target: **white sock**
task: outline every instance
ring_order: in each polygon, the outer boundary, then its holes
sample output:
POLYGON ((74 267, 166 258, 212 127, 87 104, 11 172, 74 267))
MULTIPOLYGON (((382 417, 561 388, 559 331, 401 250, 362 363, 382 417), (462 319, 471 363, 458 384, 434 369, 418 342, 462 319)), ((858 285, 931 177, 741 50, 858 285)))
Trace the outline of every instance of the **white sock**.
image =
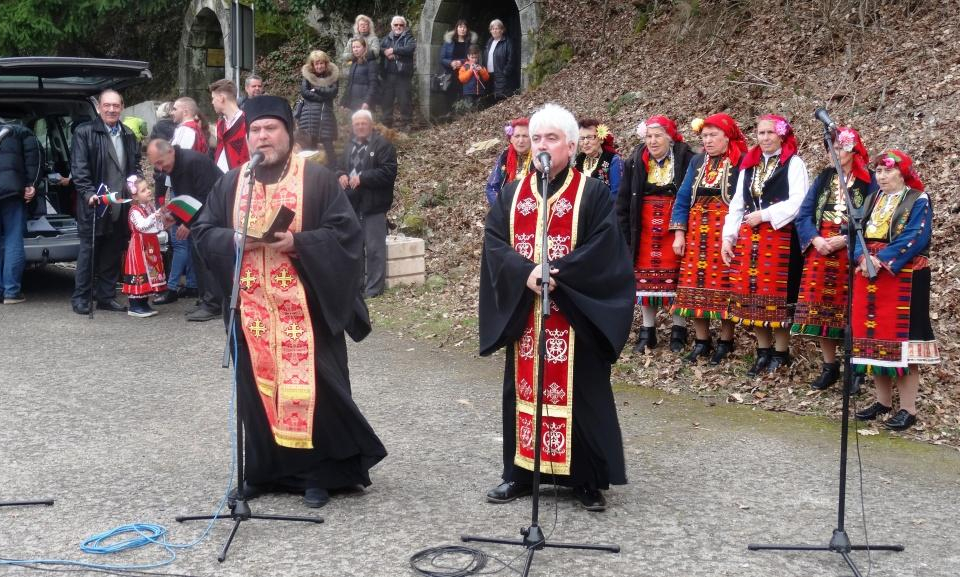
POLYGON ((643 327, 654 327, 656 324, 656 308, 649 306, 641 306, 642 317, 643 327))

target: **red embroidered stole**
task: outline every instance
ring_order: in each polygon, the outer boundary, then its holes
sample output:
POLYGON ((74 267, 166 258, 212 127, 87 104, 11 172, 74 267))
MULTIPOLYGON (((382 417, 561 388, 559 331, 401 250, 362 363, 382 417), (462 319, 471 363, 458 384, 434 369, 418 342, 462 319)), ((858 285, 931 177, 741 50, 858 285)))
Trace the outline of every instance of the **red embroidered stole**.
MULTIPOLYGON (((242 329, 250 351, 252 367, 262 403, 277 444, 289 448, 312 449, 313 420, 316 401, 314 343, 311 318, 304 286, 288 255, 264 248, 245 252, 243 257, 240 281, 240 314, 242 329)), ((288 230, 299 233, 302 229, 304 181, 304 160, 293 155, 286 175, 275 185, 267 186, 260 184, 254 186, 250 217, 251 224, 263 219, 270 209, 283 205, 295 211, 295 218, 288 230)), ((237 182, 234 225, 236 230, 243 231, 243 214, 250 200, 246 180, 240 177, 237 182)))
MULTIPOLYGON (((571 459, 574 357, 574 330, 569 321, 552 300, 551 313, 546 322, 546 354, 544 366, 544 393, 542 427, 541 472, 547 474, 569 475, 571 459)), ((527 470, 534 470, 534 425, 538 377, 537 356, 540 347, 541 299, 538 295, 529 311, 524 333, 514 347, 516 402, 516 443, 515 464, 527 470)), ((548 199, 548 261, 562 258, 577 246, 577 232, 581 198, 586 179, 581 173, 571 168, 562 187, 548 199)), ((541 262, 542 225, 540 215, 542 196, 536 189, 537 173, 532 173, 522 180, 513 199, 510 220, 510 231, 513 249, 532 262, 541 262)))

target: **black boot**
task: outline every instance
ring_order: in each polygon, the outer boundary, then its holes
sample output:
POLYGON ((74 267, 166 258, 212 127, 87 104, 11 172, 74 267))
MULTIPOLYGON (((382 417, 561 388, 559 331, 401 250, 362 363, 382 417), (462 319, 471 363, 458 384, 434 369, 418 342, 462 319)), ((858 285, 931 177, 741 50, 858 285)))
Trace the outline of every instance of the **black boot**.
POLYGON ((671 352, 678 353, 682 351, 685 347, 688 336, 688 330, 685 326, 674 325, 671 330, 670 341, 669 345, 671 352))
POLYGON ((642 327, 638 333, 638 337, 637 342, 633 350, 636 353, 644 353, 646 348, 651 350, 657 346, 656 327, 642 327))
POLYGON ((707 357, 711 352, 713 348, 711 339, 708 338, 707 340, 695 339, 694 345, 690 353, 684 357, 684 360, 690 362, 696 362, 699 357, 707 357))
POLYGON ((877 401, 865 409, 855 413, 855 418, 858 420, 873 420, 880 416, 890 412, 892 408, 884 405, 877 401))
POLYGON ((709 363, 711 365, 719 365, 734 349, 734 340, 727 340, 719 339, 713 354, 710 358, 709 363))
POLYGON ((823 363, 822 372, 813 383, 811 383, 810 388, 814 390, 825 390, 838 381, 840 374, 840 365, 838 361, 835 361, 830 363, 823 363))
POLYGON ((746 373, 748 377, 756 377, 761 372, 767 369, 770 363, 773 353, 773 349, 768 347, 769 348, 758 348, 754 365, 746 373))
POLYGON ((778 351, 774 350, 771 356, 766 370, 771 373, 775 372, 779 367, 787 367, 791 364, 792 360, 789 354, 789 351, 778 351))

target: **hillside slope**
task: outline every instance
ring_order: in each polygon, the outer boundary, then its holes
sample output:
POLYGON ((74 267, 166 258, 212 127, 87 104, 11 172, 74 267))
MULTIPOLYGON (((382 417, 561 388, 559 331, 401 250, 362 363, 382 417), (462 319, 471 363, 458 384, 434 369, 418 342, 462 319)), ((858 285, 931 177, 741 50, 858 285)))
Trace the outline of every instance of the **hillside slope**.
MULTIPOLYGON (((960 184, 960 133, 956 130, 960 100, 960 35, 955 18, 960 1, 885 2, 861 0, 681 2, 570 2, 547 0, 545 28, 574 47, 576 57, 537 88, 484 111, 413 135, 399 146, 401 173, 393 221, 425 224, 428 241, 428 273, 433 276, 432 291, 401 291, 395 298, 412 300, 426 311, 442 310, 456 321, 450 340, 471 339, 475 322, 479 258, 486 205, 482 187, 501 146, 467 155, 470 144, 503 136, 502 127, 510 118, 527 115, 544 102, 557 102, 580 114, 608 121, 625 155, 636 147, 635 125, 653 112, 673 116, 688 142, 698 142, 688 125, 692 118, 722 111, 735 117, 749 136, 760 113, 775 112, 793 120, 802 153, 813 174, 826 164, 819 125, 811 116, 817 106, 827 106, 836 121, 859 128, 870 151, 897 146, 913 156, 935 205, 932 314, 946 363, 924 372, 920 404, 924 424, 913 433, 935 442, 960 443, 960 380, 957 376, 958 299, 950 297, 960 288, 960 246, 950 244, 960 231, 960 184), (669 8, 649 17, 641 31, 634 33, 655 3, 669 8)), ((839 405, 835 392, 810 396, 806 385, 819 368, 819 353, 809 340, 793 340, 798 359, 787 380, 748 382, 742 377, 748 357, 719 370, 689 370, 661 348, 647 358, 625 360, 617 369, 624 380, 671 390, 691 389, 723 401, 751 403, 777 410, 835 413, 839 405)), ((739 331, 739 356, 753 350, 753 342, 739 331)))

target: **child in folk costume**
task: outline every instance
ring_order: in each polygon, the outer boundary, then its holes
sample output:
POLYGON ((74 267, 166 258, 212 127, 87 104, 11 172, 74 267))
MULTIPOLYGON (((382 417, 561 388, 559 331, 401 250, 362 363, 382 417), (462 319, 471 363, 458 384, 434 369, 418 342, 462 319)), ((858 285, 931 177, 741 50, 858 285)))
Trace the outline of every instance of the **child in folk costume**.
POLYGON ((757 340, 757 357, 746 376, 753 377, 765 371, 773 372, 779 367, 789 365, 789 332, 792 325, 792 306, 797 300, 803 263, 793 223, 809 187, 806 165, 796 154, 797 144, 792 127, 783 117, 767 113, 757 123, 758 145, 752 148, 741 162, 736 191, 724 224, 722 255, 725 263, 732 267, 729 319, 746 326, 752 326, 757 340))
POLYGON ((695 362, 701 357, 709 358, 710 365, 719 365, 734 349, 734 325, 728 318, 731 285, 729 272, 721 260, 722 228, 737 181, 739 163, 747 149, 745 137, 734 119, 722 112, 703 119, 694 119, 691 126, 700 136, 705 151, 694 156, 687 169, 673 206, 669 229, 674 232, 673 251, 681 260, 677 291, 671 312, 693 319, 696 337, 691 352, 683 358, 689 362, 695 362), (711 319, 720 319, 720 335, 715 349, 712 343, 709 324, 711 319))
POLYGON ((876 180, 868 167, 870 159, 857 131, 849 127, 839 127, 834 138, 834 145, 844 174, 847 187, 846 192, 841 192, 839 178, 833 165, 824 169, 816 178, 808 191, 795 221, 795 225, 801 249, 805 254, 803 275, 791 333, 819 337, 824 362, 822 372, 809 386, 815 390, 824 390, 839 380, 841 363, 837 359, 837 350, 842 338, 847 319, 848 277, 848 261, 846 229, 848 222, 846 198, 848 194, 855 207, 860 208, 877 190, 876 180))
POLYGON ((163 209, 156 209, 153 200, 153 192, 142 177, 130 177, 127 182, 133 201, 129 214, 129 224, 131 235, 125 257, 122 292, 127 295, 129 300, 128 315, 140 318, 155 316, 158 312, 149 306, 149 295, 164 292, 166 284, 158 234, 164 230, 163 209))
MULTIPOLYGON (((624 163, 624 174, 616 200, 616 207, 620 229, 627 242, 634 265, 638 303, 641 309, 642 325, 633 351, 642 353, 647 348, 654 349, 657 344, 656 321, 657 308, 670 308, 676 294, 681 258, 672 249, 674 235, 669 228, 670 219, 677 192, 684 179, 687 167, 694 154, 677 130, 674 122, 665 116, 654 115, 638 125, 637 132, 644 142, 624 163)), ((685 347, 687 336, 686 319, 674 312, 670 341, 670 350, 677 353, 685 347)))
POLYGON ((868 254, 864 255, 860 246, 855 246, 855 256, 860 274, 854 280, 852 319, 853 343, 852 362, 857 373, 873 373, 878 400, 855 416, 861 420, 872 420, 892 410, 892 385, 895 377, 900 397, 900 410, 883 424, 890 430, 904 430, 916 424, 916 401, 919 385, 919 364, 939 364, 940 356, 929 317, 931 274, 927 261, 932 233, 933 212, 930 200, 909 156, 900 150, 890 149, 876 157, 873 164, 880 191, 871 199, 865 212, 864 233, 868 254), (866 258, 871 260, 876 272, 874 279, 867 278, 866 258))

